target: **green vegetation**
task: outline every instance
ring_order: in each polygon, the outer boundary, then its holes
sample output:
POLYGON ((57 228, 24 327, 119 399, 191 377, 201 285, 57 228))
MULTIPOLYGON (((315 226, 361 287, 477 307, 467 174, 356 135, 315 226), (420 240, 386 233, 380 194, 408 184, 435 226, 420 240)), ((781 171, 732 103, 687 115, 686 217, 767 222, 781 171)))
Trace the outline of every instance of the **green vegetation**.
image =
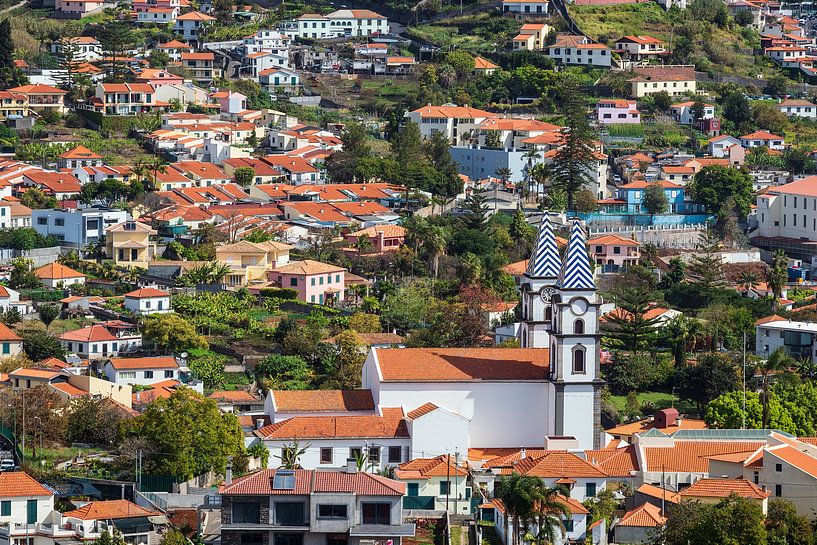
POLYGON ((570 15, 582 30, 595 40, 611 45, 614 40, 626 35, 649 35, 669 42, 672 20, 676 18, 674 12, 667 13, 661 6, 654 2, 643 3, 616 5, 581 5, 569 4, 570 15))

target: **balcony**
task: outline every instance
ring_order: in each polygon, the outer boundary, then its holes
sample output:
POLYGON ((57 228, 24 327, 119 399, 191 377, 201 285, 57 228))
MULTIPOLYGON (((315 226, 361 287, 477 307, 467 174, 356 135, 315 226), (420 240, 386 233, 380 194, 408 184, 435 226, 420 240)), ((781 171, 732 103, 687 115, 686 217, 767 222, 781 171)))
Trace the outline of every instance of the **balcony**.
POLYGON ((405 496, 403 499, 403 509, 410 510, 434 510, 436 496, 405 496))
POLYGON ((415 523, 404 523, 395 525, 379 524, 363 524, 352 527, 349 531, 349 536, 372 538, 399 537, 410 537, 415 535, 415 523))
POLYGON ((11 522, 0 525, 0 537, 15 537, 35 535, 42 535, 55 538, 69 538, 78 535, 86 536, 80 533, 81 528, 74 528, 69 524, 63 524, 59 525, 39 523, 30 524, 11 522))

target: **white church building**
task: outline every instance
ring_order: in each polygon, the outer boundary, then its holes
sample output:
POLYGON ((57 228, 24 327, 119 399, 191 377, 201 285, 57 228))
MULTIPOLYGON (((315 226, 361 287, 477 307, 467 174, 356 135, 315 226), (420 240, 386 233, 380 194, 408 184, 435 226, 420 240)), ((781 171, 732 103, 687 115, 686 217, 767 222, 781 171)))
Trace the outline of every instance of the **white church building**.
POLYGON ((522 282, 522 324, 520 328, 520 348, 371 348, 362 370, 362 390, 314 392, 270 392, 266 403, 270 424, 255 430, 255 436, 271 450, 270 467, 277 467, 282 450, 296 441, 306 451, 300 461, 304 469, 344 467, 347 459, 367 454, 367 468, 387 467, 416 458, 450 454, 464 459, 470 449, 538 447, 559 442, 580 449, 601 449, 603 436, 600 421, 599 328, 600 305, 588 256, 585 233, 578 220, 573 222, 565 256, 561 257, 547 212, 540 225, 535 248, 522 282))

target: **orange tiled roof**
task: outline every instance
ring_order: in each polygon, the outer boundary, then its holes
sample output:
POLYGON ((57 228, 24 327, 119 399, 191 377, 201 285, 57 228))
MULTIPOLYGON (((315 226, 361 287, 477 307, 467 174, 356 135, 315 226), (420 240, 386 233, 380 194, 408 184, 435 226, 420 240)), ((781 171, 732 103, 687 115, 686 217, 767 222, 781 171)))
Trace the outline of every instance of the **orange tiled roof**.
POLYGON ((630 527, 635 527, 654 528, 663 525, 666 521, 666 517, 663 516, 659 507, 647 502, 625 514, 618 523, 619 526, 630 527))
POLYGON ((19 368, 9 373, 9 377, 16 378, 16 377, 23 378, 29 378, 49 380, 61 375, 61 371, 52 369, 32 368, 19 368))
POLYGON ((621 246, 632 246, 639 247, 640 245, 637 241, 619 236, 620 235, 606 235, 590 239, 587 243, 589 245, 602 245, 613 244, 621 246))
POLYGON ((4 472, 0 473, 0 497, 4 498, 19 497, 52 496, 54 493, 23 471, 15 471, 13 472, 4 472))
POLYGON ((64 513, 65 517, 75 518, 82 520, 101 520, 120 519, 153 516, 161 514, 157 512, 145 509, 127 500, 110 500, 106 501, 93 501, 80 508, 64 513))
POLYGON ((514 470, 523 475, 544 478, 575 477, 606 477, 605 473, 597 467, 573 453, 562 451, 550 451, 544 455, 536 458, 530 455, 514 465, 514 470))
POLYGON ((697 481, 690 486, 680 491, 679 494, 682 498, 724 498, 734 493, 741 497, 751 499, 766 499, 770 494, 762 490, 755 484, 744 479, 710 478, 705 478, 697 481))
POLYGON ((407 417, 412 420, 419 418, 434 411, 438 409, 438 406, 430 402, 424 404, 407 413, 407 417))
POLYGON ((35 275, 41 279, 56 280, 74 278, 85 278, 84 274, 62 264, 56 262, 47 264, 35 270, 35 275))
POLYGON ((408 431, 401 408, 382 408, 382 416, 375 415, 323 416, 295 417, 256 430, 255 435, 267 439, 285 439, 356 438, 385 438, 408 437, 408 431))
POLYGON ((496 69, 500 67, 497 65, 484 58, 480 56, 476 56, 474 60, 474 64, 475 64, 474 68, 478 70, 496 69))
POLYGON ((118 370, 133 369, 146 369, 169 368, 178 368, 178 364, 175 358, 171 356, 165 357, 149 357, 127 358, 110 358, 109 360, 113 368, 118 370))
POLYGON ((814 478, 817 478, 817 458, 811 456, 790 445, 784 445, 765 450, 767 453, 782 460, 814 478))
POLYGON ((214 391, 207 396, 210 398, 218 401, 241 402, 258 402, 259 398, 245 390, 235 390, 233 391, 225 390, 223 391, 214 391))
POLYGON ((758 448, 765 443, 758 441, 683 441, 675 441, 674 447, 645 447, 646 471, 657 472, 664 470, 674 472, 707 473, 710 457, 715 455, 747 451, 758 448))
POLYGON ((83 390, 67 382, 55 382, 50 384, 50 386, 66 394, 71 398, 80 397, 80 396, 89 395, 89 392, 83 390))
POLYGON ((11 329, 4 324, 0 323, 0 341, 6 341, 21 342, 22 338, 11 329))
POLYGON ((270 270, 273 273, 277 273, 301 275, 309 275, 322 274, 345 271, 344 268, 334 265, 311 260, 304 260, 300 261, 295 261, 270 270))
POLYGON ((426 479, 437 476, 467 476, 468 472, 463 468, 457 466, 455 462, 450 456, 442 455, 432 458, 420 458, 409 461, 399 465, 395 472, 396 477, 403 480, 410 479, 426 479))
POLYGON ((478 349, 444 348, 406 348, 404 349, 375 349, 384 382, 443 382, 525 380, 544 380, 548 377, 549 349, 518 348, 482 348, 478 349))
POLYGON ((627 478, 631 477, 633 473, 639 470, 639 465, 634 444, 625 446, 627 447, 611 449, 604 449, 592 451, 585 451, 585 456, 587 460, 597 466, 606 474, 610 477, 627 478))
POLYGON ((655 498, 660 498, 668 502, 676 504, 681 502, 681 498, 678 493, 667 490, 655 485, 644 483, 635 491, 655 498))
POLYGON ((113 335, 102 325, 94 325, 76 330, 64 332, 59 338, 66 341, 95 342, 115 341, 118 339, 113 335))
POLYGON ((164 297, 169 297, 169 294, 160 290, 153 288, 141 288, 125 294, 124 297, 129 298, 134 298, 138 299, 141 298, 164 297))
POLYGON ((275 390, 271 392, 274 400, 277 411, 292 412, 335 412, 374 411, 374 402, 370 390, 325 390, 315 391, 305 390, 301 391, 287 390, 275 390))

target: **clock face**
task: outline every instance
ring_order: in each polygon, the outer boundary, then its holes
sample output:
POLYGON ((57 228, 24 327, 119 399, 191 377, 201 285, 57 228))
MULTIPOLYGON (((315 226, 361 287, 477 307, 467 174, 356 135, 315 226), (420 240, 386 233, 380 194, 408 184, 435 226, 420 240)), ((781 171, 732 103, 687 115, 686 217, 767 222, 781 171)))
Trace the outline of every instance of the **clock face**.
POLYGON ((587 311, 588 307, 587 302, 583 299, 574 299, 571 303, 571 309, 574 314, 579 315, 583 315, 587 311))
POLYGON ((552 287, 543 287, 540 291, 540 295, 541 299, 545 302, 549 302, 551 299, 556 290, 552 287))

